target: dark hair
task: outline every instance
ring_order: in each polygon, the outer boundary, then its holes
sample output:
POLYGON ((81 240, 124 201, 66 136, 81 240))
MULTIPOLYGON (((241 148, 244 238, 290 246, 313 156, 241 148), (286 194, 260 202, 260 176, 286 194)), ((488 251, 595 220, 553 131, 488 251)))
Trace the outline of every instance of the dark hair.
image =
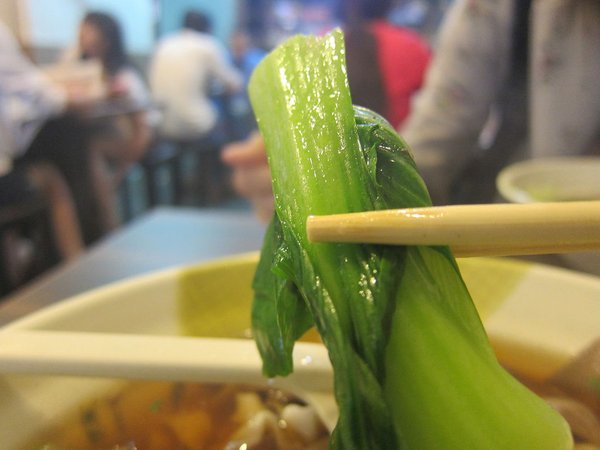
POLYGON ((348 79, 353 103, 370 109, 385 117, 388 111, 387 97, 385 91, 383 77, 378 59, 377 42, 373 33, 364 25, 358 24, 345 29, 346 62, 348 79))
POLYGON ((378 19, 382 19, 386 17, 390 10, 392 5, 392 0, 364 0, 362 1, 358 1, 358 11, 361 17, 367 20, 378 19))
POLYGON ((367 22, 373 20, 386 18, 393 4, 393 0, 338 0, 337 10, 340 19, 347 24, 353 24, 363 22, 367 22))
POLYGON ((385 117, 388 112, 388 101, 384 86, 383 77, 378 56, 378 48, 377 39, 369 27, 369 22, 379 19, 385 19, 392 4, 392 0, 340 0, 340 4, 343 9, 342 19, 345 23, 344 29, 345 37, 347 74, 352 96, 353 103, 370 109, 385 117))
POLYGON ((206 33, 210 33, 212 26, 210 18, 205 14, 201 12, 195 11, 187 11, 184 17, 183 23, 183 27, 199 32, 206 33))
MULTIPOLYGON (((102 63, 107 73, 113 75, 123 67, 130 64, 129 60, 125 51, 122 34, 121 27, 114 17, 108 14, 100 12, 88 12, 82 21, 97 28, 100 33, 105 40, 107 47, 106 53, 102 58, 102 63)), ((87 55, 80 55, 85 59, 87 55)))

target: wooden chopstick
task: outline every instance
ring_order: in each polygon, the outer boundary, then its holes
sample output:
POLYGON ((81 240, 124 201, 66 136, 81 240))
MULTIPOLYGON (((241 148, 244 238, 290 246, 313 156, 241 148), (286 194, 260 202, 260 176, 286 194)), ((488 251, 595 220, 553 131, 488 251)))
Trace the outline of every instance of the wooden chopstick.
POLYGON ((564 253, 600 249, 600 201, 581 201, 554 203, 465 205, 375 211, 323 216, 310 216, 307 220, 307 232, 309 240, 316 242, 343 242, 406 245, 449 245, 456 256, 501 256, 564 253))

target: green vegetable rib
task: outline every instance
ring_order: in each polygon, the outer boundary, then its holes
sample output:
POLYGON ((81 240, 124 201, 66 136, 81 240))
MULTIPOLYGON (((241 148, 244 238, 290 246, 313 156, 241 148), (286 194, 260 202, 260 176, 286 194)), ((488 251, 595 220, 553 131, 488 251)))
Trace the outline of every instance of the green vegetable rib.
POLYGON ((334 369, 334 389, 341 415, 329 446, 333 449, 425 449, 559 450, 572 448, 570 431, 560 416, 503 370, 497 362, 452 255, 446 247, 402 247, 344 244, 315 244, 308 241, 304 224, 309 214, 327 214, 431 205, 429 196, 405 143, 384 119, 369 111, 352 105, 345 70, 343 36, 338 30, 322 38, 295 36, 267 56, 253 74, 249 88, 250 97, 267 150, 277 210, 265 240, 254 283, 253 328, 266 376, 287 375, 293 370, 291 357, 294 341, 314 323, 326 346, 334 369))

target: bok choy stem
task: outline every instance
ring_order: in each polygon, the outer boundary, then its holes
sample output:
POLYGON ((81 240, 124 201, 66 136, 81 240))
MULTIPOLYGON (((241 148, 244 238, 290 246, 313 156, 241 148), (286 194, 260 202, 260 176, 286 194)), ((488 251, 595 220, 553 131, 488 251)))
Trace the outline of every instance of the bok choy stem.
POLYGON ((328 349, 334 372, 334 389, 341 415, 329 446, 335 449, 425 449, 561 450, 571 448, 570 431, 561 417, 504 371, 497 362, 450 250, 443 247, 398 247, 345 244, 316 244, 308 241, 305 228, 307 215, 355 212, 374 209, 426 206, 432 204, 405 143, 383 119, 367 110, 352 106, 345 70, 343 36, 338 30, 323 38, 294 37, 274 51, 257 67, 249 85, 250 98, 267 147, 277 211, 266 238, 254 283, 253 327, 267 376, 286 375, 292 370, 291 353, 294 342, 313 322, 328 349))

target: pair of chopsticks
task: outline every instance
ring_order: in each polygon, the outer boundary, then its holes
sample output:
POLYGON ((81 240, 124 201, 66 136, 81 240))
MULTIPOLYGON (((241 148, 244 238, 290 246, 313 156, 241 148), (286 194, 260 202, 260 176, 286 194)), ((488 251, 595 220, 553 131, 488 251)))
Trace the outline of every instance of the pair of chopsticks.
POLYGON ((600 249, 600 201, 582 201, 576 202, 521 204, 464 205, 376 211, 323 216, 310 216, 307 220, 307 232, 309 240, 316 242, 342 242, 405 245, 449 245, 456 256, 504 256, 565 253, 600 249))

